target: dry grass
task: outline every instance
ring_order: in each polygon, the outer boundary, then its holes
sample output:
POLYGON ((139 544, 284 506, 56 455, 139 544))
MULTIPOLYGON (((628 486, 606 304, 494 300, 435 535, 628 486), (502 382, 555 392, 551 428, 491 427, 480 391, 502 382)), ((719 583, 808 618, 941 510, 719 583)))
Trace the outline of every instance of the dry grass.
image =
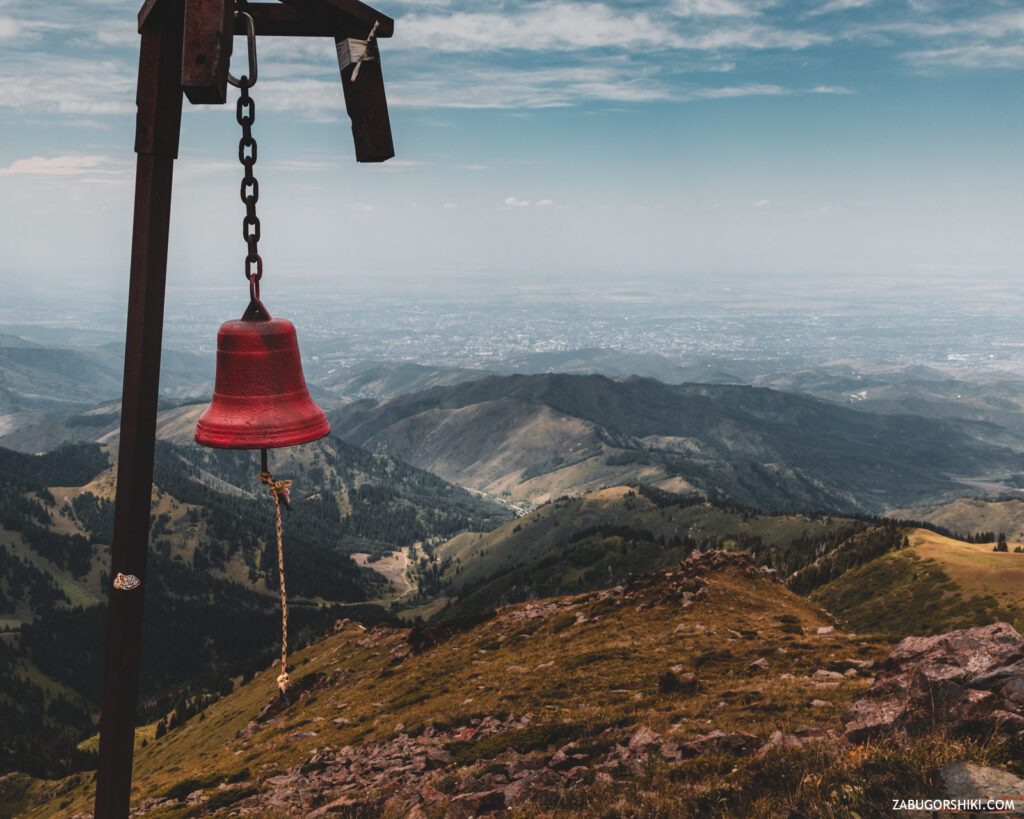
MULTIPOLYGON (((843 669, 853 659, 874 659, 885 653, 885 645, 836 632, 819 636, 815 630, 830 621, 819 609, 769 579, 750 580, 733 569, 710 576, 709 599, 686 610, 659 598, 625 601, 589 594, 535 607, 540 616, 526 617, 522 606, 514 607, 434 648, 396 664, 395 657, 405 649, 405 631, 380 629, 369 632, 354 624, 294 655, 295 684, 317 680, 313 688, 279 722, 244 739, 238 736, 274 693, 273 668, 182 727, 139 751, 136 758, 134 798, 162 794, 188 780, 226 781, 246 770, 256 784, 309 757, 312 749, 386 738, 399 731, 414 734, 428 726, 462 725, 475 715, 532 714, 535 727, 523 735, 500 735, 488 746, 453 749, 467 765, 510 746, 526 751, 573 739, 593 740, 608 726, 628 732, 640 723, 682 742, 714 729, 747 731, 766 737, 773 731, 810 726, 838 728, 841 711, 869 684, 865 679, 847 679, 829 688, 805 678, 819 668, 843 669), (698 674, 698 693, 663 692, 658 682, 668 668, 678 663, 698 674), (747 666, 760 656, 769 659, 768 672, 749 672, 747 666), (824 708, 810 705, 816 699, 829 703, 824 708)), ((706 758, 671 773, 653 770, 638 777, 636 788, 657 788, 651 813, 690 799, 696 789, 715 791, 724 772, 706 758)), ((33 785, 35 805, 24 815, 50 818, 89 809, 89 784, 77 783, 58 800, 67 803, 58 811, 53 800, 39 802, 41 785, 33 785)), ((614 793, 587 789, 564 806, 568 815, 584 816, 597 804, 610 808, 627 793, 620 784, 614 793)), ((720 797, 708 792, 701 803, 709 808, 720 797)), ((764 798, 779 801, 774 790, 764 798)))
POLYGON ((721 756, 703 756, 681 766, 655 765, 629 787, 595 786, 567 795, 561 804, 545 811, 529 810, 510 813, 516 817, 629 819, 659 819, 670 816, 682 819, 775 819, 785 817, 816 819, 861 819, 891 815, 892 799, 941 795, 938 770, 949 761, 966 761, 981 764, 1005 764, 1010 750, 999 743, 938 737, 917 740, 898 738, 856 748, 819 746, 796 750, 781 750, 744 760, 721 756))
POLYGON ((950 538, 925 530, 917 529, 910 533, 911 547, 923 558, 936 560, 947 574, 956 582, 966 595, 994 595, 1002 602, 1024 602, 1024 555, 1012 551, 1016 544, 1010 543, 1010 553, 993 552, 994 543, 972 544, 950 538))
POLYGON ((1009 539, 1024 541, 1024 500, 1016 499, 993 501, 975 498, 959 498, 946 504, 934 507, 891 510, 891 516, 900 519, 925 520, 957 532, 1005 532, 1009 539))

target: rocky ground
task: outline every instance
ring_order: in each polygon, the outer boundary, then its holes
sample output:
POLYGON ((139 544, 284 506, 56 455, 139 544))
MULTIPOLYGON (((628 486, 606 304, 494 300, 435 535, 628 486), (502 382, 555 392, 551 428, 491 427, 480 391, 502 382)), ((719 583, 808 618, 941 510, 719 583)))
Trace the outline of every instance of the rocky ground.
POLYGON ((846 735, 853 741, 863 741, 897 729, 918 734, 940 728, 971 728, 1006 733, 1024 733, 1024 640, 1013 627, 1004 622, 988 626, 962 630, 936 636, 906 638, 895 647, 880 669, 870 690, 850 708, 846 715, 846 735))
MULTIPOLYGON (((1014 789, 1024 771, 1024 639, 1005 624, 904 641, 890 651, 867 638, 844 633, 825 613, 797 597, 745 555, 712 552, 694 555, 672 571, 643 576, 613 589, 502 608, 494 618, 455 629, 369 629, 343 620, 332 637, 298 654, 290 701, 268 700, 273 670, 140 752, 133 815, 169 819, 195 816, 346 817, 594 816, 613 817, 868 817, 891 811, 891 798, 1014 789)), ((31 816, 86 816, 90 783, 80 780, 47 785, 24 814, 31 816)))

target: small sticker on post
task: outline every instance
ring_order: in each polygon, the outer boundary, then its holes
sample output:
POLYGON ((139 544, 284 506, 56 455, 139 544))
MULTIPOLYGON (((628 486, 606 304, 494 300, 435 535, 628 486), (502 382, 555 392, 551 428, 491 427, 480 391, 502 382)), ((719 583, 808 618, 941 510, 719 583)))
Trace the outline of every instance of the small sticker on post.
POLYGON ((134 575, 122 573, 118 572, 113 582, 114 589, 129 591, 141 586, 141 580, 134 575))

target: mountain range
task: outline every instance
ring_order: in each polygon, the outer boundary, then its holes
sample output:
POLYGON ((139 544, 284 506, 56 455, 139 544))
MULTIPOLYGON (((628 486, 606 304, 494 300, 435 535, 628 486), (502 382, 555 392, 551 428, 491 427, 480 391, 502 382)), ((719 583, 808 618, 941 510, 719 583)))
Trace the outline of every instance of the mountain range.
MULTIPOLYGON (((309 368, 311 390, 330 412, 334 435, 309 446, 273 453, 272 472, 294 481, 295 511, 285 519, 292 633, 301 708, 259 715, 278 618, 273 520, 252 453, 206 451, 192 445, 193 429, 209 393, 213 361, 208 355, 166 354, 158 429, 146 643, 139 732, 141 779, 165 817, 256 807, 302 790, 272 780, 321 769, 312 748, 327 740, 352 745, 354 758, 391 753, 389 744, 438 736, 438 776, 492 776, 506 746, 528 753, 587 753, 600 761, 643 729, 694 742, 702 709, 715 709, 716 725, 731 731, 764 701, 751 730, 763 734, 811 723, 823 727, 857 693, 859 682, 843 683, 823 700, 782 688, 741 685, 759 658, 795 674, 855 671, 859 665, 833 668, 837 643, 817 640, 818 630, 844 624, 872 636, 855 643, 865 663, 898 637, 1003 620, 1024 626, 1019 590, 1024 555, 954 538, 1005 531, 1013 541, 1024 531, 1018 496, 1024 484, 1024 391, 1012 377, 965 382, 938 370, 869 368, 847 365, 782 370, 742 361, 678 362, 661 356, 595 349, 515 356, 484 369, 381 361, 309 368), (677 587, 668 605, 660 590, 694 550, 749 553, 715 580, 709 592, 722 606, 700 622, 708 629, 669 664, 679 620, 695 599, 677 587), (675 700, 692 673, 708 677, 693 710, 675 700), (598 671, 601 679, 580 708, 556 705, 598 671), (224 747, 247 748, 245 759, 209 763, 224 747), (686 664, 707 654, 706 673, 686 664), (756 566, 771 568, 790 588, 775 582, 756 566), (623 639, 601 655, 612 631, 623 639)), ((0 542, 0 771, 18 767, 42 778, 88 767, 95 753, 94 730, 100 675, 119 420, 120 347, 58 349, 8 336, 0 339, 0 542)), ((87 776, 52 787, 18 777, 0 779, 0 810, 71 811, 86 803, 87 776)), ((471 795, 460 783, 444 792, 453 800, 471 795)), ((288 803, 287 810, 317 810, 322 804, 288 803)), ((641 777, 628 787, 656 787, 641 777)))
POLYGON ((538 503, 575 491, 640 480, 678 489, 689 487, 764 509, 827 509, 878 512, 897 505, 914 505, 968 492, 972 482, 999 484, 1024 470, 1024 453, 989 442, 997 427, 987 423, 896 414, 875 414, 799 395, 740 385, 666 384, 649 379, 549 374, 528 376, 491 377, 380 401, 355 402, 331 413, 335 434, 361 447, 400 458, 458 484, 496 495, 538 503))

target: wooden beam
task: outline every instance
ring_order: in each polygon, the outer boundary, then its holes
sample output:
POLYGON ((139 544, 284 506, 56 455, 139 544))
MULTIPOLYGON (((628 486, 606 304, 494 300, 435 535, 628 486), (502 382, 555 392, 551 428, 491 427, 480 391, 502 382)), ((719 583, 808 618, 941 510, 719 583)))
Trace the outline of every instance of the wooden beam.
POLYGON ((177 153, 182 105, 181 85, 182 7, 178 5, 179 14, 168 14, 160 29, 142 35, 137 96, 135 199, 114 520, 106 624, 106 649, 94 815, 103 819, 127 819, 129 812, 145 594, 148 585, 147 564, 154 453, 173 164, 177 153))
MULTIPOLYGON (((368 35, 375 22, 379 23, 376 36, 380 38, 390 38, 394 32, 394 20, 358 0, 281 0, 286 4, 311 17, 321 17, 336 21, 343 26, 348 36, 356 36, 364 38, 368 35)), ((341 32, 335 31, 331 36, 342 36, 341 32)))
MULTIPOLYGON (((245 9, 253 16, 257 36, 329 37, 334 38, 347 37, 366 37, 366 33, 364 23, 321 15, 309 15, 281 3, 249 3, 245 9)), ((242 35, 246 33, 244 20, 236 18, 234 28, 235 35, 242 35)))
POLYGON ((359 62, 366 49, 366 40, 337 38, 336 46, 347 113, 350 117, 356 158, 358 162, 369 163, 384 162, 395 155, 379 52, 374 42, 369 48, 369 59, 359 62), (358 76, 352 81, 357 66, 359 70, 358 76))
MULTIPOLYGON (((380 22, 376 37, 385 39, 394 35, 394 20, 358 0, 283 0, 287 5, 279 3, 246 3, 245 8, 254 18, 259 36, 346 37, 365 38, 375 20, 380 22)), ((138 13, 138 26, 140 33, 157 30, 167 8, 176 4, 176 0, 146 0, 138 13)), ((244 34, 244 26, 240 27, 236 21, 235 34, 244 34)))
MULTIPOLYGON (((337 20, 320 15, 309 15, 280 3, 249 3, 245 9, 253 17, 257 36, 334 37, 339 29, 348 31, 352 28, 351 24, 344 25, 337 20)), ((239 18, 235 20, 234 32, 237 36, 246 34, 245 21, 239 18)))
POLYGON ((146 33, 158 29, 159 20, 166 5, 168 5, 168 0, 145 0, 138 14, 138 29, 139 33, 146 33))
POLYGON ((185 94, 192 104, 224 104, 227 98, 227 80, 233 43, 234 23, 234 8, 232 0, 186 0, 185 5, 183 49, 181 71, 181 83, 185 94))

